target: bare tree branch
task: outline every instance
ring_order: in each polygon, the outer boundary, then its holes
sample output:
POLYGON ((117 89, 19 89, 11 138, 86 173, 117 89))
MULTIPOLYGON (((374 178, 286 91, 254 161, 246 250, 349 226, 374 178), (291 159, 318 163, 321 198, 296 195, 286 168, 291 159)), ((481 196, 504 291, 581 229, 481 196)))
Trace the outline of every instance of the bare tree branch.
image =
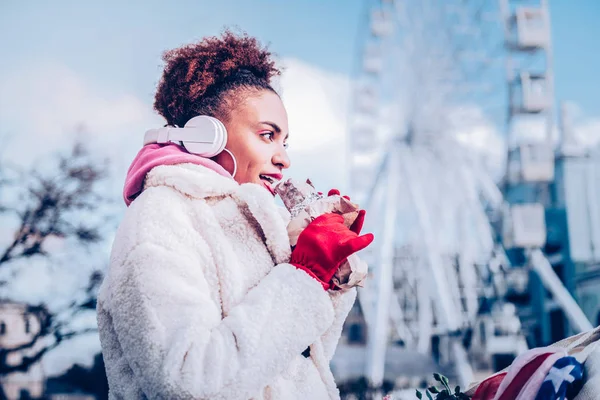
POLYGON ((88 333, 97 332, 97 328, 88 328, 80 330, 64 333, 54 332, 55 341, 51 344, 42 348, 33 355, 31 356, 24 356, 20 364, 14 365, 9 365, 5 362, 9 353, 16 351, 15 349, 0 349, 0 376, 16 372, 24 372, 28 371, 30 367, 40 361, 45 354, 59 346, 62 342, 72 338, 78 336, 88 333))
MULTIPOLYGON (((15 233, 14 239, 1 254, 0 259, 0 268, 8 262, 21 258, 28 258, 36 255, 48 256, 43 247, 46 240, 51 237, 61 238, 72 237, 77 239, 80 243, 85 245, 98 242, 101 238, 99 226, 85 224, 83 220, 73 223, 70 219, 71 214, 78 211, 92 211, 105 199, 94 191, 94 186, 107 175, 107 163, 98 163, 91 159, 87 151, 81 143, 76 143, 68 156, 59 155, 58 164, 58 173, 53 176, 46 176, 34 171, 30 171, 29 176, 31 182, 26 190, 29 201, 22 205, 13 208, 20 219, 20 225, 15 233)), ((3 204, 2 209, 11 210, 9 206, 3 204)))
MULTIPOLYGON (((102 225, 107 223, 107 218, 87 218, 95 215, 103 204, 110 200, 98 193, 96 187, 107 175, 107 163, 94 160, 82 143, 76 142, 67 155, 57 155, 55 170, 32 170, 25 173, 16 169, 11 170, 17 178, 9 179, 8 170, 0 165, 0 193, 7 193, 9 189, 20 192, 21 196, 17 202, 0 198, 0 213, 8 213, 17 218, 13 237, 4 249, 0 249, 0 270, 9 266, 17 272, 30 264, 13 264, 16 260, 40 257, 51 261, 50 249, 46 245, 48 239, 71 239, 85 247, 103 240, 102 225)), ((97 326, 73 331, 68 325, 75 316, 86 311, 95 310, 97 290, 103 278, 101 270, 94 270, 91 274, 85 287, 77 294, 77 298, 69 302, 60 310, 49 310, 45 304, 25 306, 24 319, 32 315, 40 322, 40 329, 27 342, 11 348, 0 348, 0 376, 14 372, 25 372, 63 342, 80 335, 97 331, 97 326), (12 354, 23 354, 21 362, 16 365, 8 364, 12 354)), ((0 281, 0 289, 9 282, 0 281)))

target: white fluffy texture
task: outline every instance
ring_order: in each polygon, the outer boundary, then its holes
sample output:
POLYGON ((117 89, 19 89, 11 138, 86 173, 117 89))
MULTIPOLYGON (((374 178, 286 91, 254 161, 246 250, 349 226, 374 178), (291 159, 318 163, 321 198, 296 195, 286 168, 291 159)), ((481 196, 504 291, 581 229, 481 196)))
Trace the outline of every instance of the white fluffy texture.
POLYGON ((184 164, 154 168, 147 177, 145 190, 127 211, 116 235, 109 269, 100 291, 98 305, 98 323, 112 399, 148 398, 153 399, 338 399, 339 395, 328 364, 339 339, 342 325, 356 296, 354 289, 345 293, 328 294, 315 279, 287 263, 290 253, 286 224, 270 194, 260 186, 252 184, 240 185, 201 166, 184 164), (311 344, 311 358, 304 358, 300 353, 311 344))
POLYGON ((597 399, 600 392, 600 346, 597 345, 592 353, 588 357, 584 364, 584 385, 579 393, 575 398, 575 400, 592 400, 597 399))

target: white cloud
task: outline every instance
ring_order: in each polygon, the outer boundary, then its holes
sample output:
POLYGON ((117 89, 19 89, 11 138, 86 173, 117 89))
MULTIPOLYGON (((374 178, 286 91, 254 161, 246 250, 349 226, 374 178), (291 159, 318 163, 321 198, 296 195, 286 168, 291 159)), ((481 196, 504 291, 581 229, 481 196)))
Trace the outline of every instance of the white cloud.
POLYGON ((291 135, 290 142, 295 149, 300 150, 312 149, 327 144, 344 140, 348 102, 350 91, 350 82, 347 77, 325 71, 311 65, 295 59, 288 59, 283 62, 284 70, 280 82, 282 98, 288 112, 291 135))
POLYGON ((111 179, 104 181, 102 190, 108 195, 118 199, 129 164, 141 146, 143 135, 146 129, 162 125, 164 121, 152 110, 151 99, 145 102, 133 94, 95 84, 85 79, 81 75, 64 65, 49 61, 36 63, 34 67, 18 68, 0 77, 0 155, 2 161, 28 167, 35 165, 39 168, 46 168, 44 163, 50 153, 69 148, 75 139, 83 139, 99 161, 108 157, 111 179))
POLYGON ((483 112, 481 108, 475 105, 465 105, 451 111, 449 119, 451 124, 454 127, 456 139, 468 149, 473 151, 475 155, 479 155, 481 161, 494 178, 499 178, 503 172, 505 163, 506 143, 497 128, 483 112))
POLYGON ((346 132, 348 101, 350 94, 350 81, 347 77, 322 70, 314 66, 295 59, 286 59, 284 63, 284 71, 279 83, 283 101, 287 109, 290 129, 290 147, 289 154, 292 161, 292 166, 287 175, 299 180, 310 178, 318 189, 325 191, 333 187, 345 191, 346 167, 346 132))
MULTIPOLYGON (((279 84, 282 91, 282 96, 288 112, 291 136, 289 153, 293 164, 288 174, 297 179, 310 178, 319 189, 326 190, 332 186, 345 191, 347 182, 347 167, 346 152, 351 91, 351 82, 348 77, 328 72, 295 59, 287 59, 285 63, 285 70, 279 84)), ((482 160, 494 177, 499 177, 504 168, 506 144, 498 129, 477 105, 469 104, 449 110, 449 122, 458 140, 482 160)), ((403 121, 402 106, 387 104, 382 108, 381 117, 386 119, 379 128, 383 137, 389 136, 391 127, 401 126, 403 121)))
POLYGON ((594 146, 600 144, 600 117, 596 117, 587 120, 574 127, 574 131, 577 141, 581 143, 586 146, 594 146))
POLYGON ((567 138, 567 142, 573 145, 587 148, 597 146, 600 142, 600 116, 587 116, 576 103, 572 102, 565 103, 567 126, 567 130, 570 126, 570 133, 567 138))
MULTIPOLYGON (((590 116, 585 114, 575 102, 564 102, 564 110, 557 110, 557 123, 552 127, 551 134, 551 141, 555 145, 564 140, 569 148, 577 148, 581 149, 590 148, 596 146, 600 143, 600 116, 590 116), (568 130, 564 133, 563 125, 568 130)), ((532 142, 545 140, 547 133, 547 120, 541 113, 540 115, 522 116, 514 119, 511 135, 511 145, 521 141, 532 142)))
POLYGON ((1 123, 0 134, 3 150, 1 154, 4 160, 28 165, 40 156, 52 151, 67 147, 76 136, 83 134, 91 145, 118 160, 121 156, 134 154, 141 141, 144 129, 160 123, 158 117, 153 114, 151 107, 132 94, 110 90, 92 84, 64 65, 52 62, 41 62, 32 67, 18 68, 0 77, 0 119, 1 123), (83 133, 79 132, 83 126, 83 133))
MULTIPOLYGON (((532 115, 530 116, 521 116, 513 120, 510 134, 511 140, 510 145, 514 145, 518 143, 544 141, 547 136, 547 120, 545 116, 539 115, 532 115)), ((558 127, 555 124, 551 129, 551 139, 553 143, 557 143, 559 135, 558 127)))

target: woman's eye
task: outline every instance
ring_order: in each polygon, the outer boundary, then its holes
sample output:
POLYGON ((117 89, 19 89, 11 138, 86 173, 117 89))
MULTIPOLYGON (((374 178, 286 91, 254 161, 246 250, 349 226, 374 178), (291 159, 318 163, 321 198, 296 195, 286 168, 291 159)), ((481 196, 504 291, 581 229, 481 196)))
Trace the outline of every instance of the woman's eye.
POLYGON ((265 133, 261 134, 261 136, 265 137, 269 138, 267 139, 273 141, 274 133, 272 132, 267 132, 269 133, 265 133))

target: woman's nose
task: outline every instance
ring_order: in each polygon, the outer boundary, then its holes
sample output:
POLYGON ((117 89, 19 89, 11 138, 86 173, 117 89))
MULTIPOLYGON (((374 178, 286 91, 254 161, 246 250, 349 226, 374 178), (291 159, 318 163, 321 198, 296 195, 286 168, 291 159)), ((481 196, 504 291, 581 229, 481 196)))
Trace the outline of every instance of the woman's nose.
POLYGON ((291 162, 287 153, 286 149, 282 146, 280 150, 274 155, 272 161, 274 165, 279 165, 282 169, 286 169, 290 167, 291 162))

